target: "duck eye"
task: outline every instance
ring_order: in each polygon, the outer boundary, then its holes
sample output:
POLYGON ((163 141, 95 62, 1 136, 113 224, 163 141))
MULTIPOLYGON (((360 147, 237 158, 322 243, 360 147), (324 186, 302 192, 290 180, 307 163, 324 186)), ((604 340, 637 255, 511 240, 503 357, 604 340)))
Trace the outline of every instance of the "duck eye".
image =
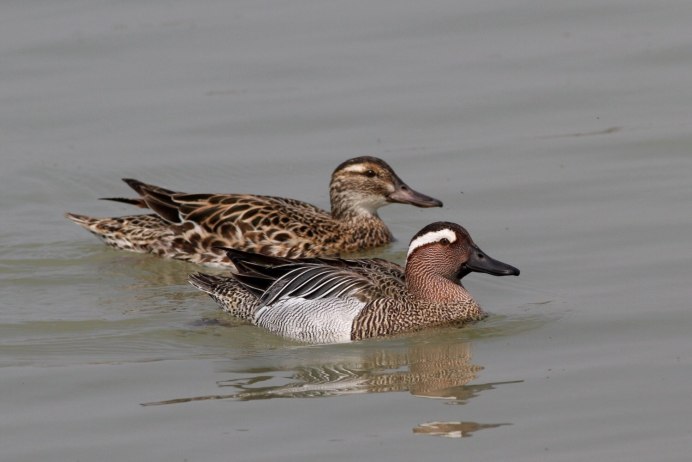
POLYGON ((370 169, 369 169, 364 172, 364 175, 369 178, 373 178, 373 177, 377 176, 377 174, 374 170, 370 169))
POLYGON ((446 245, 450 244, 450 241, 446 238, 441 238, 439 242, 444 245, 446 245))

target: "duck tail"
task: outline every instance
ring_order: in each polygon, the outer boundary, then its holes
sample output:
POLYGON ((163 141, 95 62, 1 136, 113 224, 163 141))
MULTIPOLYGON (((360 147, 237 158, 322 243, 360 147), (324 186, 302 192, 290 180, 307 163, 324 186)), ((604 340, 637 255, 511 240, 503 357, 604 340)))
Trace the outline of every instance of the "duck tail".
POLYGON ((146 203, 143 199, 139 198, 133 198, 111 197, 104 198, 99 198, 99 200, 105 200, 119 202, 137 206, 137 207, 147 209, 148 207, 146 203))
POLYGON ((94 223, 96 219, 85 215, 77 214, 68 212, 64 214, 66 218, 83 227, 87 228, 94 223))
POLYGON ((191 285, 200 290, 211 295, 213 295, 217 293, 221 285, 224 278, 204 273, 193 273, 188 276, 188 281, 191 285))
POLYGON ((190 284, 203 292, 207 293, 210 297, 216 301, 223 310, 237 317, 247 320, 251 320, 256 309, 260 306, 258 297, 243 284, 233 277, 222 276, 218 276, 202 273, 195 273, 188 276, 188 280, 190 284))

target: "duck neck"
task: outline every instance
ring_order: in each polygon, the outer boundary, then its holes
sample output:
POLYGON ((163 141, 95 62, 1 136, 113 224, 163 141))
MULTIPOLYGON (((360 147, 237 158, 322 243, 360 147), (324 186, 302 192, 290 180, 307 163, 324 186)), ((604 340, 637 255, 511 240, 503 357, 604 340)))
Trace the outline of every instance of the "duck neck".
POLYGON ((331 213, 333 218, 342 221, 367 221, 369 220, 382 222, 377 213, 378 208, 385 204, 383 201, 377 202, 370 199, 355 191, 344 191, 339 183, 334 182, 331 186, 330 191, 331 213))

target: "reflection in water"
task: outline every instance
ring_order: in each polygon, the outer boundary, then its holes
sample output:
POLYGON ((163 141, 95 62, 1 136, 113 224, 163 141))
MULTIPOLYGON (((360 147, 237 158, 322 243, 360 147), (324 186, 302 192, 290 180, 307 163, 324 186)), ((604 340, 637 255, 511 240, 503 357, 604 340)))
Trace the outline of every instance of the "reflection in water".
MULTIPOLYGON (((248 369, 236 372, 251 373, 250 377, 219 382, 219 386, 233 389, 233 393, 191 397, 144 403, 144 406, 184 403, 207 400, 232 399, 245 401, 278 398, 305 398, 338 396, 361 393, 374 393, 408 391, 415 396, 446 399, 452 404, 463 404, 483 391, 491 389, 500 384, 522 382, 518 381, 467 385, 476 378, 482 367, 471 363, 470 342, 437 344, 409 344, 404 351, 379 348, 374 351, 365 351, 359 357, 339 362, 296 366, 288 383, 279 383, 282 379, 279 373, 286 370, 271 367, 248 369)), ((451 436, 468 436, 474 431, 508 424, 483 424, 471 422, 433 422, 421 424, 414 428, 414 433, 451 436)))
POLYGON ((480 391, 493 388, 495 384, 465 385, 475 378, 482 367, 471 363, 470 344, 465 342, 450 344, 421 344, 413 345, 406 351, 378 350, 365 356, 361 361, 356 362, 297 367, 290 383, 279 385, 257 386, 258 383, 274 380, 274 376, 256 376, 250 379, 232 380, 218 384, 236 388, 239 392, 228 396, 241 400, 337 396, 358 393, 373 393, 407 391, 415 396, 450 399, 461 405, 480 391))
POLYGON ((413 433, 454 438, 468 437, 475 431, 488 428, 494 428, 506 425, 512 425, 508 423, 492 424, 481 424, 473 422, 430 422, 421 424, 413 429, 413 433))

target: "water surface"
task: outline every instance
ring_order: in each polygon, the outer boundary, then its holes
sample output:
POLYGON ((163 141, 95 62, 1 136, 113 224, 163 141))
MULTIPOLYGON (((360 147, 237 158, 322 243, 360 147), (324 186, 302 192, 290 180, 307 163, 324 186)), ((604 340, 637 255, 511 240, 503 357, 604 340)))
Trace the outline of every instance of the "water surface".
POLYGON ((6 460, 294 461, 351 460, 478 460, 551 461, 688 460, 691 448, 689 384, 692 379, 689 267, 692 238, 692 136, 691 132, 692 5, 682 1, 590 1, 571 4, 535 1, 333 2, 94 2, 62 0, 54 2, 4 2, 0 9, 0 138, 2 142, 0 256, 0 439, 6 460), (380 212, 399 240, 374 254, 403 262, 409 237, 432 220, 461 222, 487 253, 522 269, 518 279, 470 275, 465 285, 493 316, 470 328, 433 330, 399 338, 344 345, 303 345, 283 340, 218 312, 214 303, 185 282, 196 266, 111 250, 62 217, 65 211, 105 216, 132 213, 128 206, 96 200, 130 193, 120 178, 129 177, 187 192, 253 192, 294 197, 328 207, 328 175, 343 159, 368 154, 385 158, 411 187, 443 200, 445 208, 424 210, 394 204, 380 212))

